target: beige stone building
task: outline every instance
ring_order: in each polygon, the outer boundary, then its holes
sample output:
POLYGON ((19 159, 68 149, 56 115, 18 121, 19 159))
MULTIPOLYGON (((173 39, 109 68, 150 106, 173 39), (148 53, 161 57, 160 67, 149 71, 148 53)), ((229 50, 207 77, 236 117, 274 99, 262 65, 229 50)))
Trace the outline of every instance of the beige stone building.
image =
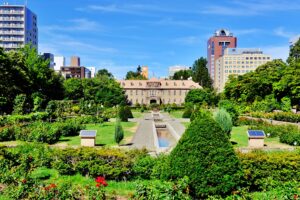
POLYGON ((272 60, 270 56, 265 54, 259 49, 250 49, 232 48, 228 48, 224 50, 224 55, 216 60, 216 64, 214 81, 214 87, 218 92, 222 92, 224 89, 226 81, 227 82, 229 75, 242 75, 249 72, 254 71, 257 67, 266 63, 267 62, 272 60))
POLYGON ((153 78, 149 80, 123 80, 119 81, 120 85, 124 88, 129 101, 134 105, 138 103, 138 104, 143 104, 148 105, 152 103, 163 104, 171 104, 176 103, 174 104, 180 105, 185 102, 185 98, 188 92, 192 89, 202 88, 200 85, 191 80, 169 80, 153 78))

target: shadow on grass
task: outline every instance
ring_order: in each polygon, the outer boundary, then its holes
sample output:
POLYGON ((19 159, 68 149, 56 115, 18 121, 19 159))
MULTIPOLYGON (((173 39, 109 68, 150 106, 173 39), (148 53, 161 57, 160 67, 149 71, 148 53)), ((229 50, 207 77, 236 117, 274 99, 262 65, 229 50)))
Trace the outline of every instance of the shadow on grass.
POLYGON ((102 147, 106 145, 107 144, 95 144, 95 146, 101 146, 102 147))
POLYGON ((124 144, 120 144, 119 146, 130 146, 134 144, 132 143, 128 143, 124 144))
POLYGON ((59 139, 60 142, 67 142, 71 140, 66 138, 64 139, 59 139))
POLYGON ((238 143, 234 141, 231 141, 232 146, 233 145, 237 145, 238 143))

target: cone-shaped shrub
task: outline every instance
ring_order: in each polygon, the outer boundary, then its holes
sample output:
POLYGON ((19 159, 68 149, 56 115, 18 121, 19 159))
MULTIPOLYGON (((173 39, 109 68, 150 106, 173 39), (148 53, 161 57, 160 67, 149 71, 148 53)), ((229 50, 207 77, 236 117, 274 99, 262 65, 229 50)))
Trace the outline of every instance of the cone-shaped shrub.
POLYGON ((124 132, 119 119, 116 120, 115 131, 115 142, 118 144, 120 144, 121 140, 122 141, 124 137, 124 132))
POLYGON ((122 122, 128 122, 128 117, 126 112, 125 107, 121 106, 118 110, 118 116, 122 122))
POLYGON ((125 111, 123 112, 125 112, 127 117, 129 118, 133 118, 133 115, 130 107, 129 106, 125 106, 124 109, 125 111))
POLYGON ((170 165, 171 169, 170 172, 173 179, 181 178, 185 176, 189 177, 191 181, 191 194, 197 198, 204 198, 210 195, 224 195, 228 194, 235 189, 240 179, 241 173, 239 161, 229 140, 220 127, 213 118, 206 114, 201 114, 193 121, 180 140, 170 155, 170 165))
POLYGON ((230 138, 230 133, 232 129, 233 123, 232 125, 232 120, 230 115, 225 109, 221 109, 219 110, 215 113, 214 114, 214 118, 215 120, 219 125, 225 134, 230 138))

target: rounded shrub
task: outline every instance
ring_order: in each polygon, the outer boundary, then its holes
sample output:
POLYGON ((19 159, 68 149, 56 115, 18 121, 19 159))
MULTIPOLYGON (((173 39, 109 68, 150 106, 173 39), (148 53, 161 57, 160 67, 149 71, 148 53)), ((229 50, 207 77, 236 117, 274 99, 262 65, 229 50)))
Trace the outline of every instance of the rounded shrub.
POLYGON ((124 111, 126 114, 128 118, 134 118, 130 107, 129 106, 125 106, 124 109, 126 111, 124 111))
POLYGON ((182 178, 187 175, 190 179, 191 193, 197 198, 204 198, 210 195, 225 195, 230 193, 238 185, 241 174, 240 163, 228 138, 213 118, 206 114, 202 114, 193 121, 180 140, 170 155, 170 174, 172 178, 182 178))
POLYGON ((186 108, 183 113, 182 118, 190 118, 193 112, 193 109, 191 108, 186 108))
POLYGON ((214 112, 214 118, 215 120, 219 125, 225 134, 230 138, 230 133, 232 129, 233 123, 232 125, 232 120, 230 115, 226 110, 222 109, 218 110, 215 114, 214 112))

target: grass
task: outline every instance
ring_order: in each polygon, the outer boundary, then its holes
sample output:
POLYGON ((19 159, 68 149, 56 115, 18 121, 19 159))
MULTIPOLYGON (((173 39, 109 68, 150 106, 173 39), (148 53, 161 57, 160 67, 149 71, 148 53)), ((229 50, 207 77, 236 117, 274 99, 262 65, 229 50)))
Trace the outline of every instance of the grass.
MULTIPOLYGON (((103 146, 101 145, 110 146, 115 146, 116 144, 114 140, 115 122, 106 122, 102 124, 87 124, 86 127, 87 130, 97 130, 96 142, 96 146, 97 145, 103 146)), ((132 137, 135 132, 137 124, 136 122, 121 122, 124 132, 124 139, 121 143, 121 144, 125 144, 130 142, 132 137)), ((65 143, 68 145, 74 146, 76 145, 80 145, 80 137, 78 136, 73 136, 71 137, 63 137, 60 139, 60 143, 65 143)))
MULTIPOLYGON (((233 145, 236 147, 248 147, 248 137, 247 133, 248 127, 246 126, 239 126, 237 127, 233 127, 231 134, 231 141, 237 144, 233 145)), ((265 138, 265 140, 264 141, 266 146, 272 148, 278 148, 291 147, 291 146, 286 144, 280 143, 279 138, 280 137, 274 137, 272 138, 265 138)))
POLYGON ((175 110, 170 112, 170 116, 176 118, 182 118, 183 112, 185 111, 181 110, 175 110))
POLYGON ((181 122, 185 127, 187 129, 191 123, 192 122, 181 122))
POLYGON ((142 118, 144 114, 142 113, 138 110, 134 110, 133 112, 132 110, 133 117, 136 118, 142 118))

